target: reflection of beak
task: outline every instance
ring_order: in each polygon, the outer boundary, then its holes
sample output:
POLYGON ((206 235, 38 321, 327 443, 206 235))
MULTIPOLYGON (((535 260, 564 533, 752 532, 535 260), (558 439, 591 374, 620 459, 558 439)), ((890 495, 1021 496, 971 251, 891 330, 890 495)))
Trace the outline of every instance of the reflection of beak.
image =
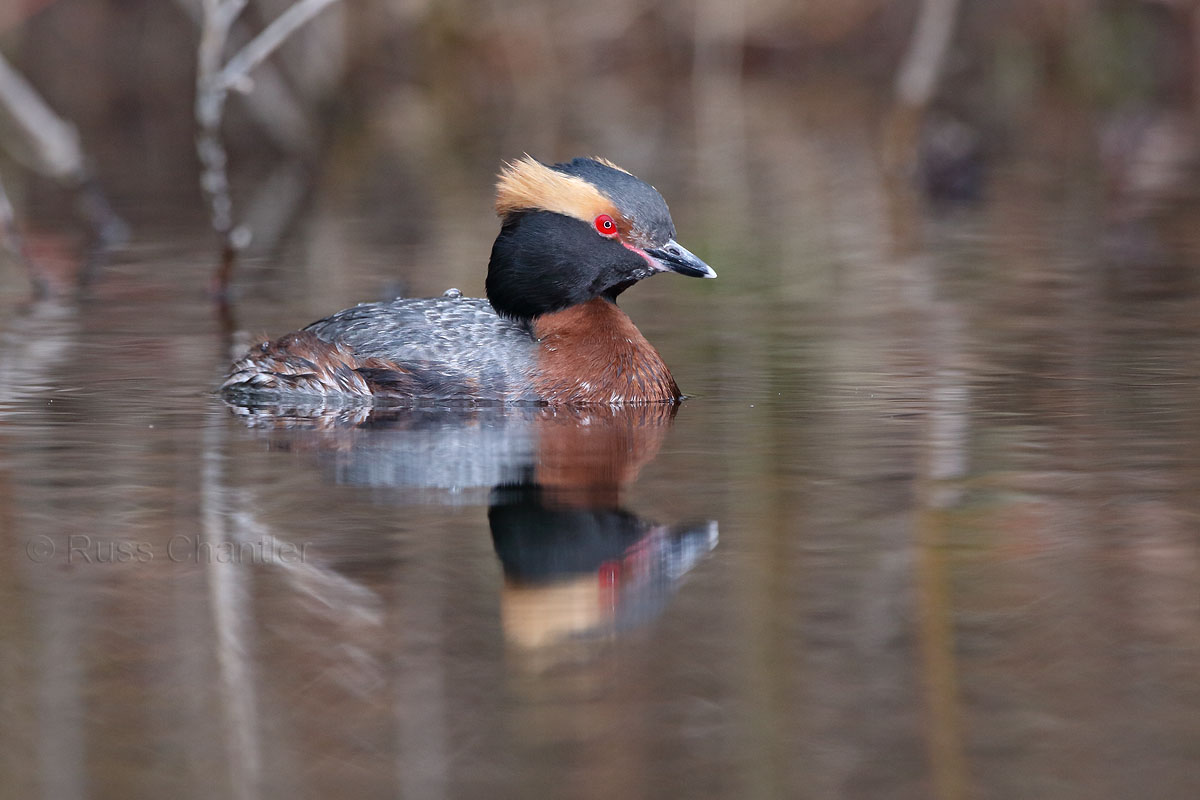
POLYGON ((663 269, 690 277, 711 278, 717 278, 715 271, 704 262, 672 239, 660 248, 647 249, 645 252, 659 264, 663 269))

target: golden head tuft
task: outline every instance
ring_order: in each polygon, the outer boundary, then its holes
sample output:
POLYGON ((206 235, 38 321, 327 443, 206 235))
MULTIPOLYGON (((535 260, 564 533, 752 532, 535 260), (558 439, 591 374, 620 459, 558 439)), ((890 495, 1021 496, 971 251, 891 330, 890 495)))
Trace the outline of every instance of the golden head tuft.
POLYGON ((495 208, 498 215, 503 216, 520 211, 542 210, 567 215, 591 223, 599 214, 608 214, 619 220, 621 216, 613 203, 593 185, 582 178, 557 171, 526 154, 523 158, 505 163, 498 177, 495 208))

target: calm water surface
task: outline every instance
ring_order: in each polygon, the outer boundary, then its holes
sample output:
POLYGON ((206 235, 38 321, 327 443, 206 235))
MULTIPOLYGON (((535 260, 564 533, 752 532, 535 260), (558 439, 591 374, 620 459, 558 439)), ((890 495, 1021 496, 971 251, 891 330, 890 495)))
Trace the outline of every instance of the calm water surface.
POLYGON ((468 204, 454 266, 429 255, 443 244, 361 243, 369 222, 343 209, 316 209, 305 236, 276 260, 249 264, 230 332, 204 295, 211 243, 200 226, 146 225, 84 300, 29 305, 10 267, 0 348, 0 620, 0 792, 6 797, 466 797, 1187 798, 1200 796, 1200 304, 1192 249, 1133 262, 1100 222, 1091 186, 1046 191, 1018 171, 1001 176, 984 207, 908 220, 851 161, 831 191, 763 189, 780 222, 749 212, 755 247, 704 224, 705 206, 672 196, 682 240, 716 266, 719 282, 658 278, 631 291, 623 303, 693 397, 675 413, 474 409, 410 412, 232 409, 211 394, 232 352, 259 331, 278 333, 402 284, 417 294, 480 289, 492 224, 482 204, 468 204))

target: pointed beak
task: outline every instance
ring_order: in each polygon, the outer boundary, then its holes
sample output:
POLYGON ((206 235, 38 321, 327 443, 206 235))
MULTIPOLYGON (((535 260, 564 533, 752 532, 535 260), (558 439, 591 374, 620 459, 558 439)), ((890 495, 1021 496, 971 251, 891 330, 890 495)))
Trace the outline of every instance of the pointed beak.
POLYGON ((708 278, 717 278, 715 271, 704 262, 672 239, 660 248, 647 249, 645 252, 652 258, 665 270, 691 277, 708 278))

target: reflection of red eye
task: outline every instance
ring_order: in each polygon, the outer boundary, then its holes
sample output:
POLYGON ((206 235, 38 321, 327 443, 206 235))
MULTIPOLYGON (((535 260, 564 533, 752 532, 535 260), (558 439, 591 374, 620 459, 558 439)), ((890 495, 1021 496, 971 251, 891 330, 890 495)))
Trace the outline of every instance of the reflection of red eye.
POLYGON ((606 214, 602 214, 597 216, 594 222, 595 228, 601 236, 611 237, 617 235, 617 227, 612 217, 606 214))
POLYGON ((616 561, 607 561, 600 565, 598 572, 599 585, 603 588, 612 588, 617 586, 620 582, 621 570, 620 562, 616 561))

